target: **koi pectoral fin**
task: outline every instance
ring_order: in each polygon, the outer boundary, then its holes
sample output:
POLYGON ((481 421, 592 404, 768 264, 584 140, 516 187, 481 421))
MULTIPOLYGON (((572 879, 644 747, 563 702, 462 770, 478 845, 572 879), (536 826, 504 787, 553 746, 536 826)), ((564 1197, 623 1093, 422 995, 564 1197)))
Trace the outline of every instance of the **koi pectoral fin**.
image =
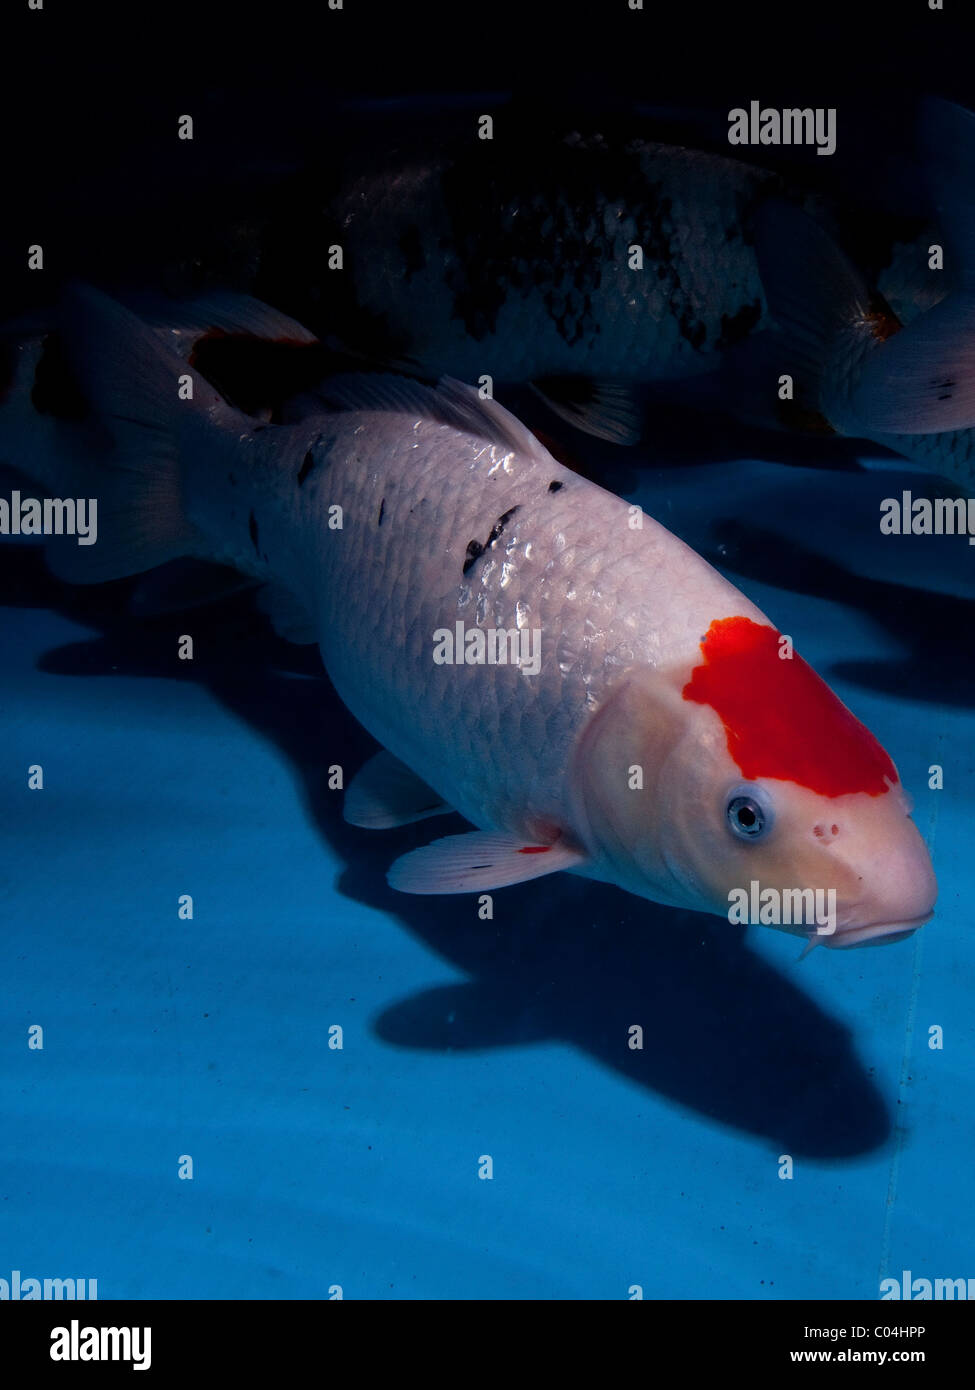
POLYGON ((383 749, 367 761, 350 783, 344 802, 343 815, 347 823, 366 829, 385 829, 399 827, 433 816, 449 814, 452 808, 405 764, 383 749))
POLYGON ((391 886, 399 891, 417 894, 446 894, 487 891, 523 882, 563 870, 575 868, 586 862, 586 855, 559 841, 549 845, 534 845, 507 833, 477 831, 443 838, 400 857, 390 868, 387 879, 391 886))

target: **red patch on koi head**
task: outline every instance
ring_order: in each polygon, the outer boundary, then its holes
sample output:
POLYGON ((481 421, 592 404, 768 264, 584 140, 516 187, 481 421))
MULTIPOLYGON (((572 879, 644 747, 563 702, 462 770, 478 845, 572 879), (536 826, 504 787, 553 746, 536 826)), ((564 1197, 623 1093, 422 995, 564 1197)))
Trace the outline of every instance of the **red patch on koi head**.
POLYGON ((780 658, 779 632, 742 616, 713 621, 700 645, 705 663, 696 667, 682 692, 684 699, 712 706, 726 727, 728 752, 746 779, 782 779, 829 797, 858 792, 878 797, 898 780, 893 762, 867 728, 844 706, 826 684, 801 657, 780 658))

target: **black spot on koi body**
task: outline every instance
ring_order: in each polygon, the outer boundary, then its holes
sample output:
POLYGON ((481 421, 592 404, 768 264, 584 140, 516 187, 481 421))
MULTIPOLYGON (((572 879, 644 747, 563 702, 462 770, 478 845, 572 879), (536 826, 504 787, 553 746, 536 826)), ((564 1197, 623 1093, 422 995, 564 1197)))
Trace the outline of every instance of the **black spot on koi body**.
POLYGON ((258 531, 258 525, 255 514, 252 509, 249 516, 249 534, 256 553, 259 554, 258 531))
POLYGON ((517 505, 502 515, 495 524, 489 536, 485 549, 490 547, 501 535, 507 522, 510 518, 518 509, 517 505))
POLYGON ((561 481, 553 480, 549 485, 548 491, 552 493, 556 492, 562 488, 563 484, 561 481))
POLYGON ((702 347, 706 339, 707 333, 707 325, 700 318, 696 318, 686 307, 677 315, 678 329, 682 337, 696 350, 702 347))
POLYGON ((501 536, 508 521, 519 509, 517 505, 500 516, 492 529, 487 541, 484 545, 476 540, 470 541, 467 547, 466 558, 463 567, 463 574, 467 574, 480 556, 495 543, 497 539, 501 536))
MULTIPOLYGON (((443 172, 442 187, 451 233, 445 281, 453 299, 453 317, 461 321, 469 335, 480 341, 497 330, 500 311, 507 304, 538 295, 559 337, 570 347, 593 338, 598 330, 596 297, 608 276, 618 278, 632 228, 646 225, 658 214, 641 161, 642 151, 628 142, 572 134, 553 141, 550 131, 530 135, 513 149, 509 141, 478 149, 476 158, 460 159, 443 172)), ((669 218, 672 208, 667 201, 659 213, 669 218)))
POLYGON ((305 454, 301 468, 297 476, 297 481, 299 488, 303 485, 314 465, 315 461, 312 450, 308 450, 305 454))
POLYGON ((471 540, 468 544, 466 552, 466 557, 462 571, 465 576, 484 551, 484 547, 476 540, 471 540))
POLYGON ((378 517, 377 526, 381 526, 383 521, 385 505, 385 497, 382 497, 378 517))
POLYGON ((748 304, 744 304, 734 315, 722 315, 721 324, 721 332, 717 345, 719 349, 729 348, 747 338, 760 320, 762 313, 762 301, 758 299, 748 304))

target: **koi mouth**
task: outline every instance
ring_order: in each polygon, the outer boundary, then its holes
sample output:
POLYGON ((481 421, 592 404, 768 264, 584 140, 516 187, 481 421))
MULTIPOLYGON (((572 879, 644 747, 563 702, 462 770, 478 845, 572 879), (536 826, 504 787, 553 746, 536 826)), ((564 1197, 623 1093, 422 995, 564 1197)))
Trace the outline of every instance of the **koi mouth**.
POLYGON ((902 921, 869 923, 848 928, 841 928, 832 934, 824 934, 819 937, 827 947, 848 949, 856 946, 889 944, 906 939, 933 917, 933 910, 917 918, 902 921))

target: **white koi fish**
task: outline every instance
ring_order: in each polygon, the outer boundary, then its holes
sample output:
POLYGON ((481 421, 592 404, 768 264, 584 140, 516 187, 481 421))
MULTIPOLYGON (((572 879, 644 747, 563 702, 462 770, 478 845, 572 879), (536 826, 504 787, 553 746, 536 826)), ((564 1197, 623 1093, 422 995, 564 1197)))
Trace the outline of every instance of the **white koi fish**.
MULTIPOLYGON (((785 928, 841 947, 900 937, 930 918, 937 892, 932 867, 893 762, 874 738, 744 595, 655 520, 565 468, 506 409, 453 381, 434 389, 392 377, 341 379, 322 388, 322 411, 291 425, 265 424, 239 413, 138 318, 98 293, 78 291, 65 334, 80 380, 115 443, 83 460, 101 508, 97 546, 58 548, 53 564, 63 577, 85 584, 137 573, 182 555, 227 563, 267 584, 267 605, 290 637, 317 642, 332 683, 352 713, 384 747, 350 785, 344 814, 352 823, 381 829, 457 810, 477 828, 406 854, 392 865, 389 883, 409 893, 480 893, 566 869, 650 899, 727 916, 730 901, 751 888, 836 893, 835 931, 820 937, 812 925, 785 928)), ((53 457, 25 449, 14 462, 53 491, 60 485, 53 457)))

